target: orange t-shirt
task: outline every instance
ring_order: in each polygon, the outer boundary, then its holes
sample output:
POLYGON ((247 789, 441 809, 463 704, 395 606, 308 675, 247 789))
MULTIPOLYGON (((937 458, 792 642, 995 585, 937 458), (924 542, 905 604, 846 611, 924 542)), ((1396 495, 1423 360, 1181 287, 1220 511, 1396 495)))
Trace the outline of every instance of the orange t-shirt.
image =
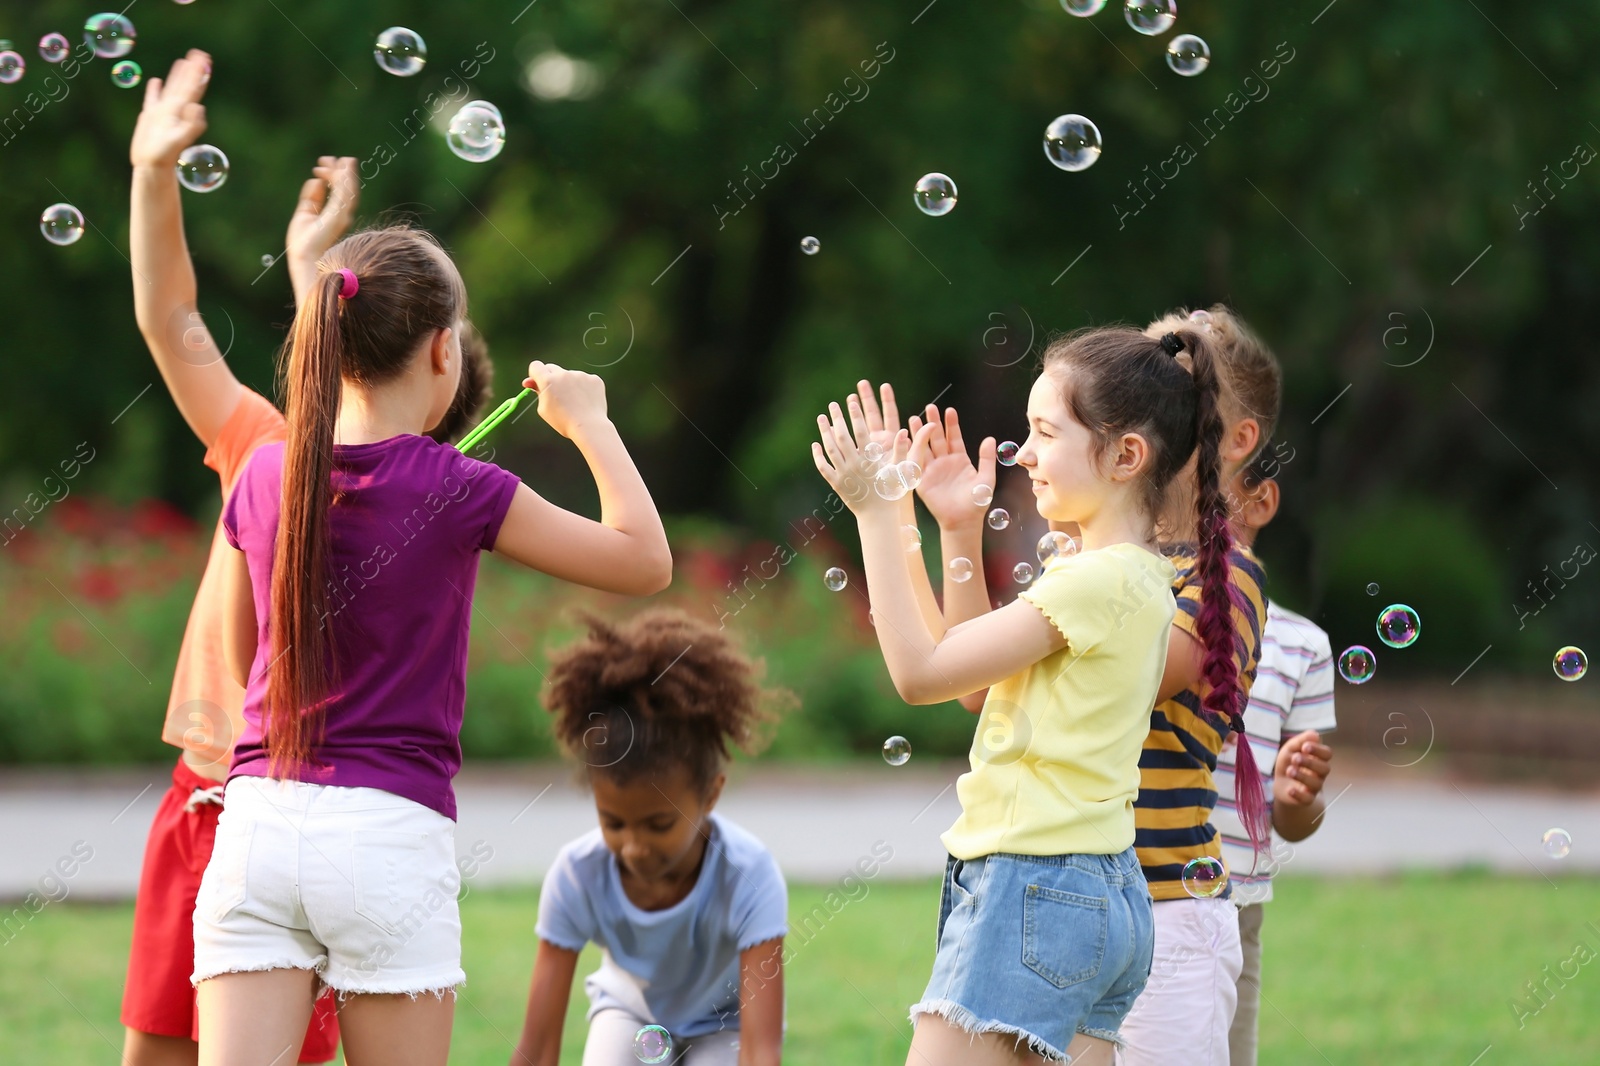
MULTIPOLYGON (((242 704, 245 692, 228 673, 223 652, 224 598, 220 562, 232 548, 227 544, 219 516, 208 558, 180 646, 162 737, 163 741, 183 749, 185 762, 201 775, 222 782, 227 776, 235 741, 243 732, 242 704)), ((248 459, 259 446, 286 439, 286 420, 274 405, 253 390, 244 388, 239 402, 203 459, 206 465, 218 473, 225 503, 248 459)))

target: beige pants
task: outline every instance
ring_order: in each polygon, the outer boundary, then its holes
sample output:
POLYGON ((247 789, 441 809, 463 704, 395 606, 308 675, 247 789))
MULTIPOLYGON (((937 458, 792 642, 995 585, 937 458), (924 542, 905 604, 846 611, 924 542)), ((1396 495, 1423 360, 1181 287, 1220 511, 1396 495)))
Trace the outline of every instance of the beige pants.
POLYGON ((1264 904, 1251 904, 1239 908, 1239 926, 1243 963, 1239 979, 1237 1007, 1229 1035, 1230 1057, 1231 1066, 1256 1066, 1257 1056, 1261 958, 1261 929, 1264 913, 1264 904))
MULTIPOLYGON (((619 1008, 607 1008, 600 1011, 591 1019, 581 1066, 640 1066, 641 1059, 634 1052, 634 1038, 641 1028, 651 1023, 619 1008)), ((674 1066, 737 1066, 739 1055, 738 1030, 729 1030, 687 1040, 674 1040, 669 1054, 662 1062, 674 1066)))

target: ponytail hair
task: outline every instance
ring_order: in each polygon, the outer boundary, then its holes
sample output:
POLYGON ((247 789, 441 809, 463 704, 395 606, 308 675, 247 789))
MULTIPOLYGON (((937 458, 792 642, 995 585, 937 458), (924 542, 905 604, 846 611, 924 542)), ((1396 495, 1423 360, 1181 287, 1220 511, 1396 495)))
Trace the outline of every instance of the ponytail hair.
POLYGON ((280 353, 278 371, 287 422, 279 516, 271 578, 268 679, 262 726, 271 776, 297 778, 312 756, 307 718, 316 720, 339 682, 334 635, 329 624, 331 532, 330 511, 342 496, 334 490, 334 439, 344 380, 373 387, 404 373, 419 346, 438 329, 456 329, 466 310, 464 287, 451 260, 428 234, 404 226, 353 234, 331 249, 318 264, 319 274, 296 315, 288 346, 280 353), (340 295, 347 283, 340 270, 349 270, 359 281, 350 297, 340 295))
MULTIPOLYGON (((1064 398, 1075 419, 1089 429, 1102 453, 1126 432, 1143 436, 1151 454, 1142 481, 1144 509, 1153 529, 1177 474, 1197 453, 1198 569, 1202 582, 1197 628, 1204 649, 1201 713, 1215 728, 1243 733, 1244 690, 1239 681, 1234 613, 1240 599, 1230 579, 1231 538, 1228 507, 1221 483, 1221 445, 1224 428, 1218 351, 1203 331, 1185 326, 1157 337, 1124 326, 1082 330, 1051 342, 1043 356, 1043 371, 1064 370, 1071 374, 1064 398)), ((1237 798, 1240 815, 1253 846, 1259 851, 1266 845, 1270 825, 1264 796, 1248 742, 1241 740, 1237 761, 1237 798)))

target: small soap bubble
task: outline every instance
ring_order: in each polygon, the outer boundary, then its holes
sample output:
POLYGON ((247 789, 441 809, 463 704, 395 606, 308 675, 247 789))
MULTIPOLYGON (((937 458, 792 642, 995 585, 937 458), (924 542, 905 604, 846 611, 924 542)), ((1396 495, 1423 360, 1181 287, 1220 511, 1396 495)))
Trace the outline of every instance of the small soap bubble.
POLYGON ((1571 848, 1571 836, 1566 830, 1559 828, 1551 828, 1543 834, 1542 841, 1545 853, 1553 859, 1563 859, 1569 855, 1571 848))
POLYGON ((1068 556, 1075 553, 1077 549, 1077 544, 1073 539, 1063 532, 1051 530, 1045 533, 1038 542, 1036 551, 1041 567, 1052 558, 1059 556, 1068 556))
POLYGON ((882 750, 884 760, 891 766, 900 766, 906 764, 912 755, 911 746, 908 740, 902 736, 895 735, 890 737, 884 742, 882 750))
POLYGON ((67 203, 58 203, 46 208, 41 216, 40 226, 43 236, 50 242, 59 246, 71 245, 83 236, 85 225, 83 216, 77 208, 67 203))
POLYGON ((875 474, 873 480, 874 491, 882 498, 889 501, 896 501, 904 497, 908 490, 904 480, 898 468, 887 464, 875 474))
POLYGON ((190 146, 180 154, 177 165, 178 180, 183 187, 195 192, 203 193, 213 191, 218 188, 226 181, 229 170, 229 160, 221 150, 213 146, 204 144, 190 146))
POLYGON ((1176 19, 1176 9, 1175 0, 1125 0, 1125 17, 1130 27, 1141 34, 1153 36, 1163 33, 1172 26, 1176 19))
POLYGON ((957 188, 952 179, 941 173, 934 172, 925 175, 916 182, 914 193, 914 201, 919 210, 927 215, 936 217, 946 215, 957 205, 957 188))
POLYGON ((895 469, 908 491, 918 488, 922 474, 922 468, 912 460, 907 459, 897 464, 895 469))
POLYGON ((1379 594, 1380 588, 1376 582, 1366 584, 1366 591, 1369 596, 1375 596, 1379 594))
POLYGON ((275 263, 275 257, 270 254, 263 254, 260 261, 263 269, 271 268, 275 263))
POLYGON ((1055 118, 1046 129, 1043 145, 1045 153, 1052 164, 1062 170, 1072 172, 1085 170, 1100 158, 1102 144, 1100 132, 1093 122, 1081 115, 1067 114, 1055 118))
POLYGON ((913 553, 919 551, 922 545, 922 539, 920 531, 916 525, 902 525, 902 531, 906 553, 913 553))
POLYGON ((1573 646, 1566 646, 1556 652, 1553 662, 1553 668, 1559 677, 1567 681, 1576 681, 1585 676, 1587 669, 1587 657, 1581 649, 1573 646))
POLYGON ((126 16, 112 12, 92 15, 84 24, 84 38, 99 58, 120 58, 126 56, 134 47, 136 36, 135 26, 126 16))
POLYGON ((505 130, 503 120, 497 108, 482 101, 471 101, 464 105, 451 120, 447 132, 447 142, 451 151, 460 158, 472 162, 484 162, 495 158, 505 146, 505 130))
POLYGON ((830 591, 837 592, 841 591, 848 585, 848 578, 846 573, 842 568, 834 567, 825 571, 824 580, 825 585, 830 591))
POLYGON ((408 77, 419 73, 425 66, 427 52, 425 44, 419 34, 407 28, 398 26, 386 29, 379 34, 374 47, 374 57, 380 68, 396 76, 408 77))
POLYGON ((634 1054, 639 1061, 652 1064, 667 1062, 671 1058, 673 1050, 672 1041, 668 1030, 658 1025, 645 1025, 636 1032, 633 1043, 634 1054))
POLYGON ((1212 316, 1209 311, 1202 309, 1198 309, 1190 312, 1189 317, 1190 321, 1200 327, 1208 331, 1210 330, 1212 321, 1212 316))
POLYGON ((800 245, 801 250, 805 255, 812 256, 817 254, 820 250, 820 242, 815 236, 807 236, 802 238, 800 245))
POLYGON ((1014 441, 1004 441, 999 444, 996 451, 997 460, 1001 465, 1009 467, 1015 465, 1020 448, 1014 441))
POLYGON ((1107 0, 1061 0, 1061 5, 1066 12, 1077 17, 1089 17, 1095 15, 1104 8, 1107 0))
POLYGON ((1208 856, 1201 856, 1186 863, 1182 871, 1182 881, 1185 891, 1192 897, 1199 899, 1215 898, 1226 888, 1227 882, 1226 868, 1218 859, 1208 856))
POLYGON ((1420 619, 1416 611, 1403 604, 1394 604, 1384 609, 1380 614, 1377 624, 1377 632, 1383 643, 1393 648, 1405 648, 1414 643, 1420 634, 1420 619))
POLYGON ((950 561, 949 568, 951 579, 957 583, 964 583, 971 578, 974 569, 972 561, 965 557, 958 556, 950 561))
POLYGON ((862 450, 863 457, 869 462, 875 464, 879 463, 884 459, 885 453, 885 448, 881 443, 874 441, 869 441, 862 450))
POLYGON ((987 507, 992 503, 994 494, 993 487, 982 483, 980 483, 972 487, 971 494, 975 506, 987 507))
POLYGON ((1028 584, 1033 580, 1035 575, 1033 566, 1025 561, 1017 563, 1012 572, 1014 581, 1019 584, 1028 584))
POLYGON ((113 65, 110 72, 111 81, 120 88, 134 88, 142 81, 142 69, 137 62, 130 60, 122 60, 113 65))
POLYGON ((0 50, 0 84, 13 84, 22 78, 25 72, 26 64, 21 54, 13 50, 0 50))
POLYGON ((1166 62, 1170 69, 1181 76, 1192 77, 1201 73, 1208 67, 1210 60, 1210 52, 1209 47, 1204 40, 1193 34, 1176 35, 1167 45, 1166 62))
POLYGON ((71 46, 67 37, 61 33, 53 32, 44 35, 40 40, 38 46, 39 53, 46 62, 54 64, 62 62, 69 55, 71 46))
POLYGON ((996 507, 987 514, 987 523, 990 528, 998 531, 1006 529, 1010 523, 1010 515, 1005 509, 996 507))
POLYGON ((1376 664, 1375 657, 1371 650, 1364 646, 1356 645, 1343 650, 1338 661, 1338 670, 1341 677, 1350 684, 1361 685, 1371 680, 1375 673, 1376 664))

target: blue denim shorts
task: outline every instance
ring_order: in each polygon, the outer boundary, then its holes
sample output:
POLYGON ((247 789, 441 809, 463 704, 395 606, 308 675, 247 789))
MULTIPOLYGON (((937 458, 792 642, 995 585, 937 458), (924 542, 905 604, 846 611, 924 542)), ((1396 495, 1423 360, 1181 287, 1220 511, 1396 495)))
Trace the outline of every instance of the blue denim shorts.
POLYGON ((1039 856, 994 854, 971 860, 949 859, 943 884, 934 970, 922 1000, 910 1009, 913 1022, 922 1014, 934 1014, 971 1033, 997 1032, 1012 1035, 1049 1060, 1062 1061, 1076 1032, 1116 1042, 1118 1029, 1146 982, 1152 963, 1154 939, 1153 904, 1133 847, 1119 854, 1039 856))

